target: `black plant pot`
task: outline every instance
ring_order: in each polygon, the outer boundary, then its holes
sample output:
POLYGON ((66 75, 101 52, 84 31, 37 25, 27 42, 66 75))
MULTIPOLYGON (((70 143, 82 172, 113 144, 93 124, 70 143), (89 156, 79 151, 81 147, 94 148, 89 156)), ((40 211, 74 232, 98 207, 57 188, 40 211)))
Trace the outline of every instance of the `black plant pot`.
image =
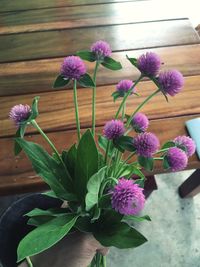
POLYGON ((13 203, 11 207, 7 209, 0 219, 0 266, 7 267, 15 267, 17 266, 16 262, 17 258, 17 248, 20 241, 27 233, 31 231, 34 227, 27 225, 28 217, 23 215, 35 208, 46 209, 60 207, 63 201, 40 194, 34 194, 23 198, 13 203))

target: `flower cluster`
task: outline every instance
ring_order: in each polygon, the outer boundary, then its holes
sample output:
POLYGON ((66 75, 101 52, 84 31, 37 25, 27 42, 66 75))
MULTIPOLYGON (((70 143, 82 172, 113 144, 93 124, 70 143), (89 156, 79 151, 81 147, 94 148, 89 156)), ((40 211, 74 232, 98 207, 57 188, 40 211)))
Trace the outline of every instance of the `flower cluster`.
POLYGON ((123 135, 125 131, 124 125, 122 121, 118 120, 112 120, 110 121, 109 121, 105 124, 104 129, 104 134, 106 138, 110 140, 115 139, 123 135))
POLYGON ((149 125, 149 121, 146 115, 140 112, 139 112, 137 113, 136 113, 132 120, 132 126, 135 131, 140 133, 141 132, 142 132, 146 131, 149 125))
POLYGON ((19 126, 22 123, 28 119, 31 113, 31 109, 29 105, 25 105, 19 104, 20 105, 15 105, 10 111, 9 116, 12 121, 17 125, 15 126, 19 126))
POLYGON ((112 52, 110 46, 107 42, 100 40, 91 45, 91 50, 95 55, 97 60, 102 60, 106 57, 109 57, 110 56, 112 52))
POLYGON ((60 72, 65 78, 70 79, 74 79, 79 80, 81 76, 85 74, 86 72, 86 67, 84 63, 80 58, 81 57, 75 56, 69 56, 65 58, 63 64, 62 64, 60 72))

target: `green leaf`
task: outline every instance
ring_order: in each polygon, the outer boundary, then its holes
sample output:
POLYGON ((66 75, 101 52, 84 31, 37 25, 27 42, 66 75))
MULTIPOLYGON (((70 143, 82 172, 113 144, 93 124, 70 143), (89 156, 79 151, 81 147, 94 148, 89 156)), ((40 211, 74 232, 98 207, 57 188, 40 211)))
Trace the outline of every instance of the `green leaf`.
POLYGON ((90 75, 86 73, 85 75, 84 73, 84 75, 80 77, 80 79, 76 81, 82 86, 85 87, 93 87, 91 88, 95 87, 95 83, 94 82, 90 76, 90 75))
POLYGON ((41 226, 41 225, 46 223, 56 218, 52 216, 34 216, 36 217, 32 217, 28 220, 27 224, 29 225, 36 226, 36 227, 41 226))
POLYGON ((74 178, 75 172, 75 166, 77 158, 77 151, 76 144, 75 144, 69 149, 68 153, 67 151, 63 151, 62 154, 62 158, 72 178, 73 176, 74 178))
POLYGON ((75 54, 78 56, 82 59, 90 62, 94 62, 96 60, 95 53, 92 52, 87 50, 83 50, 85 51, 79 51, 75 54))
POLYGON ((26 154, 32 163, 32 165, 37 174, 46 182, 59 198, 62 198, 66 200, 76 200, 76 196, 73 194, 72 185, 70 178, 71 177, 68 177, 66 172, 63 166, 59 163, 52 157, 40 146, 39 145, 32 142, 29 142, 25 140, 20 138, 15 138, 16 142, 19 144, 26 154))
POLYGON ((22 260, 26 257, 28 256, 32 256, 41 252, 49 248, 55 244, 63 238, 70 230, 74 225, 78 217, 71 214, 63 216, 59 217, 58 217, 44 224, 43 224, 32 231, 22 239, 18 247, 17 253, 18 255, 18 262, 22 260))
POLYGON ((132 168, 132 173, 143 179, 145 179, 145 177, 141 170, 133 165, 132 164, 133 170, 132 168))
POLYGON ((138 216, 132 215, 126 215, 128 216, 124 216, 123 219, 125 222, 128 221, 133 221, 140 222, 145 220, 150 221, 151 221, 151 219, 148 215, 140 216, 142 217, 138 216))
POLYGON ((137 59, 135 58, 129 58, 126 54, 126 58, 129 60, 131 64, 137 68, 138 68, 137 61, 137 59))
POLYGON ((163 159, 163 166, 164 170, 166 170, 170 168, 170 166, 168 162, 166 155, 163 159))
POLYGON ((165 148, 175 147, 175 143, 172 141, 167 141, 162 147, 161 149, 167 149, 165 148))
POLYGON ((98 203, 99 193, 100 187, 103 180, 104 180, 107 167, 107 166, 101 169, 91 177, 90 178, 87 184, 87 189, 88 193, 87 193, 85 201, 86 207, 86 211, 88 211, 98 203))
MULTIPOLYGON (((22 150, 21 146, 15 141, 17 140, 14 140, 14 153, 16 157, 22 150)), ((22 136, 22 132, 21 130, 23 126, 25 130, 26 125, 22 125, 20 126, 19 127, 15 135, 15 138, 19 138, 19 137, 23 138, 24 134, 22 136)))
POLYGON ((71 79, 68 79, 61 75, 58 75, 53 85, 53 88, 58 88, 63 87, 69 84, 70 80, 71 79))
POLYGON ((46 195, 46 196, 54 198, 58 198, 53 191, 50 191, 42 193, 42 195, 46 195))
MULTIPOLYGON (((104 152, 106 152, 107 145, 108 143, 108 139, 101 135, 99 135, 98 139, 98 143, 100 148, 103 149, 104 152)), ((110 148, 108 152, 108 156, 111 157, 113 153, 114 147, 113 143, 111 141, 110 146, 110 148)))
POLYGON ((146 179, 137 179, 137 181, 136 179, 134 183, 137 184, 142 188, 144 188, 145 180, 146 179))
POLYGON ((110 57, 105 57, 103 62, 100 64, 107 68, 111 70, 118 70, 122 69, 122 67, 121 63, 116 61, 110 57))
POLYGON ((108 209, 112 208, 111 203, 111 194, 105 194, 107 195, 103 195, 100 199, 98 205, 100 208, 104 209, 108 209))
POLYGON ((77 159, 75 169, 75 188, 78 196, 81 201, 85 202, 85 197, 86 193, 87 183, 90 177, 98 171, 98 153, 95 142, 90 130, 87 130, 82 136, 77 149, 77 159))
POLYGON ((25 214, 25 216, 33 217, 36 216, 51 216, 55 217, 57 216, 61 216, 67 213, 68 209, 62 208, 54 208, 46 210, 38 209, 40 208, 36 208, 31 211, 25 214))
POLYGON ((95 204, 92 220, 91 218, 91 223, 93 223, 97 220, 98 220, 101 214, 101 209, 96 205, 95 204))
POLYGON ((103 246, 108 247, 114 246, 120 249, 124 249, 137 247, 147 242, 147 239, 140 233, 135 229, 127 224, 123 222, 120 223, 112 224, 109 228, 105 229, 107 228, 96 230, 93 234, 94 236, 103 246))
POLYGON ((153 158, 148 157, 138 156, 138 160, 139 164, 147 170, 150 171, 152 171, 154 166, 154 162, 153 158))
POLYGON ((33 100, 32 106, 31 109, 31 114, 27 121, 30 121, 36 119, 39 114, 38 107, 38 102, 40 97, 38 96, 36 96, 33 100))
POLYGON ((89 221, 91 221, 90 217, 86 216, 88 217, 84 216, 86 217, 79 217, 76 222, 74 226, 76 228, 80 231, 83 232, 88 233, 92 232, 91 222, 89 221))
POLYGON ((113 92, 111 96, 113 97, 113 101, 115 102, 118 98, 124 96, 118 91, 114 91, 116 92, 113 92))
POLYGON ((113 140, 113 143, 116 148, 122 152, 124 152, 126 150, 132 152, 136 151, 135 147, 133 145, 133 137, 127 136, 121 136, 118 138, 113 140))

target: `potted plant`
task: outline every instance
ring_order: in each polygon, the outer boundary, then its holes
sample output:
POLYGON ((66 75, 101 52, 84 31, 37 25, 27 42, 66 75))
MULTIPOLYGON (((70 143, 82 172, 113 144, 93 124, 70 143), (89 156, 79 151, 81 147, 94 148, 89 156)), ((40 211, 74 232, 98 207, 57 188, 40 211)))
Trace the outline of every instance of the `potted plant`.
MULTIPOLYGON (((161 93, 168 101, 168 95, 174 96, 182 90, 184 81, 182 74, 176 70, 160 71, 161 61, 158 55, 152 52, 141 55, 138 59, 127 57, 131 64, 140 71, 140 75, 136 81, 128 80, 120 80, 116 87, 116 91, 112 93, 113 100, 119 104, 116 114, 105 125, 102 132, 97 136, 95 125, 96 79, 99 67, 104 67, 116 71, 122 68, 120 63, 111 58, 111 50, 109 44, 104 41, 98 41, 92 45, 90 50, 80 51, 74 56, 69 56, 65 58, 59 74, 54 83, 53 88, 64 87, 73 82, 73 97, 75 109, 77 132, 77 142, 70 147, 59 152, 51 141, 36 122, 38 115, 38 103, 39 97, 35 97, 31 107, 27 105, 15 105, 10 112, 10 118, 16 123, 17 129, 15 140, 15 155, 19 154, 23 150, 30 160, 35 171, 49 186, 51 190, 46 197, 53 202, 43 206, 30 206, 29 210, 23 214, 30 228, 20 241, 17 250, 17 262, 27 259, 28 263, 32 267, 30 257, 48 249, 53 246, 73 231, 78 231, 91 234, 103 247, 116 247, 120 249, 138 247, 148 240, 132 226, 130 222, 150 220, 149 215, 139 216, 140 212, 144 207, 145 201, 143 190, 146 178, 143 173, 143 169, 152 172, 156 160, 162 161, 164 170, 179 171, 186 167, 189 158, 195 151, 195 144, 191 138, 184 136, 180 136, 166 142, 161 148, 157 136, 153 133, 147 132, 149 121, 146 115, 140 112, 143 106, 154 96, 161 93), (92 128, 84 131, 80 130, 79 112, 77 96, 77 84, 84 87, 91 87, 92 93, 92 128), (130 114, 126 114, 126 102, 128 98, 140 97, 135 87, 144 77, 149 78, 157 89, 153 92, 130 114), (52 149, 52 154, 47 153, 41 145, 25 140, 24 135, 29 124, 36 128, 52 149), (92 78, 86 71, 86 67, 83 60, 94 62, 94 72, 92 78), (67 201, 67 208, 60 206, 60 201, 67 201)), ((90 267, 106 266, 105 256, 97 252, 92 261, 90 267)))

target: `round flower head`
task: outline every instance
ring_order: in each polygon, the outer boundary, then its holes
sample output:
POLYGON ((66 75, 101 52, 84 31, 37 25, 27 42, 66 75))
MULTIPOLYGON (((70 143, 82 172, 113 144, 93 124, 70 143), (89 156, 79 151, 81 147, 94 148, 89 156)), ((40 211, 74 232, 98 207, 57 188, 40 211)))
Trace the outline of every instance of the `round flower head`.
POLYGON ((112 191, 111 203, 113 208, 114 209, 118 212, 125 215, 137 215, 144 207, 145 202, 145 198, 143 193, 143 189, 141 188, 131 180, 127 180, 127 179, 123 178, 119 179, 118 183, 114 188, 112 191))
MULTIPOLYGON (((121 96, 124 96, 125 93, 129 91, 128 90, 132 87, 134 83, 130 80, 122 80, 117 84, 116 88, 119 93, 120 91, 121 96)), ((131 93, 133 93, 135 90, 135 88, 133 88, 131 93)))
POLYGON ((159 141, 157 137, 152 133, 145 133, 147 132, 139 134, 136 138, 135 136, 134 142, 133 144, 136 149, 138 155, 146 157, 152 157, 153 154, 158 150, 159 146, 159 141))
POLYGON ((167 161, 169 165, 171 170, 174 171, 179 171, 183 170, 187 166, 188 160, 186 153, 181 149, 176 147, 170 147, 166 155, 167 161))
POLYGON ((149 76, 155 76, 157 75, 161 65, 161 61, 159 56, 155 53, 151 52, 147 52, 147 53, 140 56, 137 61, 138 67, 142 74, 149 76))
POLYGON ((9 116, 11 120, 13 120, 16 125, 17 126, 18 126, 24 121, 28 119, 31 113, 31 109, 29 105, 25 105, 19 104, 20 105, 15 105, 10 111, 9 116))
POLYGON ((66 78, 79 80, 81 76, 85 74, 86 72, 86 67, 84 63, 80 58, 81 57, 75 56, 69 56, 65 58, 64 57, 64 61, 61 67, 61 69, 60 73, 66 78))
POLYGON ((182 90, 184 84, 184 80, 183 76, 179 71, 175 70, 170 70, 172 71, 165 71, 160 73, 159 76, 159 83, 161 86, 161 90, 166 94, 168 94, 172 96, 176 95, 178 93, 182 90))
POLYGON ((142 113, 138 112, 133 118, 132 121, 132 125, 136 132, 143 132, 147 130, 149 123, 149 121, 146 115, 142 113))
POLYGON ((108 57, 110 56, 112 52, 110 46, 107 42, 100 40, 91 45, 91 51, 95 53, 97 61, 98 60, 102 60, 105 58, 103 57, 108 57))
POLYGON ((184 146, 186 148, 186 152, 185 152, 188 157, 192 156, 194 154, 196 147, 195 143, 190 137, 186 136, 179 136, 177 137, 173 140, 177 146, 184 146))
POLYGON ((109 121, 105 124, 103 132, 106 138, 110 140, 117 138, 123 135, 125 131, 124 125, 122 121, 118 120, 113 120, 109 121))

